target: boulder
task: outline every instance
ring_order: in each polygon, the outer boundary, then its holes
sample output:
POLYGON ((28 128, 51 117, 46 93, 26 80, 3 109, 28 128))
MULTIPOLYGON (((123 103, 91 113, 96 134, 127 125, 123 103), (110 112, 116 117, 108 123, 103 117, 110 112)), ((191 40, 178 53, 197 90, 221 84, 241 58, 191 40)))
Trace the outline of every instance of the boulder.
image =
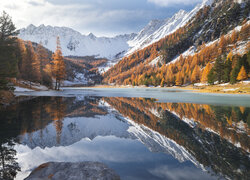
POLYGON ((94 180, 119 180, 120 178, 114 171, 103 164, 98 162, 78 162, 74 163, 70 162, 50 162, 42 164, 31 172, 31 174, 24 180, 94 180))

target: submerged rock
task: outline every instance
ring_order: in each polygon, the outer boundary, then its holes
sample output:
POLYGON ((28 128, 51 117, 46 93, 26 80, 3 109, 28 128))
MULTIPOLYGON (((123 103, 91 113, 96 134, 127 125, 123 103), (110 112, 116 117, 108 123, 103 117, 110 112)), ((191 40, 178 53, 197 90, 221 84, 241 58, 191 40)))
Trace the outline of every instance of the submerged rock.
POLYGON ((80 162, 76 163, 66 162, 49 162, 41 165, 32 171, 31 174, 24 180, 94 180, 119 180, 120 178, 114 171, 103 164, 98 162, 80 162))

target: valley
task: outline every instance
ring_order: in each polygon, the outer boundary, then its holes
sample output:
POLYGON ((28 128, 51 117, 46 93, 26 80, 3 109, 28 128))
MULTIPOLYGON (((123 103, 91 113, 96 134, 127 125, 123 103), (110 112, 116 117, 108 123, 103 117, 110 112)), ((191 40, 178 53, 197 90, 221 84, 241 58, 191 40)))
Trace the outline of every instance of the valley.
POLYGON ((68 179, 75 180, 83 179, 165 180, 211 180, 216 179, 247 180, 250 176, 250 0, 214 0, 168 1, 143 0, 137 1, 89 0, 79 1, 25 0, 21 2, 12 0, 2 0, 0 6, 0 80, 0 180, 68 179))

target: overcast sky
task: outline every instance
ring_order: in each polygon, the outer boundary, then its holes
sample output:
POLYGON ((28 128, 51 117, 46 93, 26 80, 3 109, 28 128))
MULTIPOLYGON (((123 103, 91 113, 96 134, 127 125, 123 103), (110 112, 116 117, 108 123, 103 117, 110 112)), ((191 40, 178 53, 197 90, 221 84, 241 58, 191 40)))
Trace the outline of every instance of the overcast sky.
POLYGON ((140 31, 151 19, 164 19, 170 17, 180 9, 183 9, 189 11, 198 3, 202 2, 202 0, 0 0, 0 11, 6 10, 5 11, 12 16, 14 22, 19 29, 27 26, 32 23, 37 26, 41 24, 56 26, 63 26, 70 27, 84 34, 92 33, 98 36, 113 36, 115 35, 140 31))

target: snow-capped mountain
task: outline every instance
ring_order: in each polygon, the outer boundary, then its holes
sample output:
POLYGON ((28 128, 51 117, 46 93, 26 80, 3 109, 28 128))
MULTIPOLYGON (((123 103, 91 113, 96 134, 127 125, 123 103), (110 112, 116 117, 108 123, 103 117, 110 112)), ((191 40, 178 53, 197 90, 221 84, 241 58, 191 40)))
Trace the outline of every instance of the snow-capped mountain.
POLYGON ((163 38, 169 34, 174 32, 175 31, 179 28, 184 26, 200 9, 207 5, 207 6, 212 4, 213 0, 204 0, 204 1, 196 6, 192 11, 188 12, 181 10, 174 15, 173 17, 165 19, 166 20, 154 20, 149 23, 144 29, 142 29, 134 39, 128 42, 129 46, 133 48, 128 50, 127 54, 130 54, 139 49, 141 49, 163 38))
POLYGON ((116 55, 125 51, 129 48, 128 41, 134 38, 136 34, 128 34, 116 36, 111 38, 105 37, 97 37, 91 33, 87 36, 80 33, 70 28, 64 27, 56 27, 41 25, 37 27, 31 24, 26 28, 20 30, 19 38, 24 40, 28 40, 33 42, 40 43, 40 42, 47 48, 52 51, 54 51, 56 47, 56 39, 59 35, 61 44, 62 51, 64 56, 70 56, 68 55, 77 56, 90 56, 95 55, 99 57, 105 57, 109 59, 113 59, 116 55))
POLYGON ((45 47, 52 51, 54 51, 56 47, 56 37, 59 36, 61 44, 62 50, 64 56, 90 56, 95 55, 98 57, 105 57, 109 59, 115 59, 117 55, 129 54, 137 50, 145 47, 157 41, 181 27, 185 25, 199 10, 206 5, 210 5, 213 0, 204 0, 203 3, 197 5, 191 12, 187 12, 183 10, 181 10, 172 17, 164 20, 153 20, 144 28, 137 34, 133 33, 131 34, 119 35, 111 38, 105 37, 97 37, 91 33, 88 35, 84 35, 70 28, 64 27, 56 27, 41 25, 37 27, 31 24, 26 28, 21 29, 20 32, 19 37, 24 40, 27 40, 38 43, 42 42, 45 47))

